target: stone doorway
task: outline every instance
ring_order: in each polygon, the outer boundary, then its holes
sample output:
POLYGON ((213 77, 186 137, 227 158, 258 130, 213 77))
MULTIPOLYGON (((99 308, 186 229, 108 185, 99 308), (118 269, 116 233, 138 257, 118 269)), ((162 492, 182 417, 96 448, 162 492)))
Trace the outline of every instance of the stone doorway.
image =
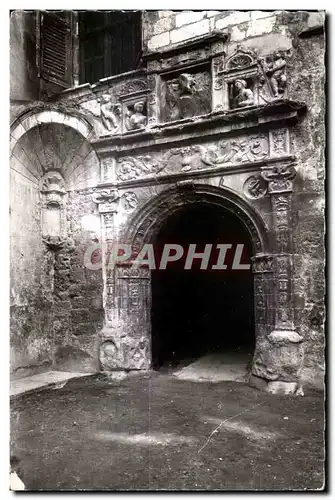
POLYGON ((251 268, 251 258, 253 254, 252 243, 249 232, 238 217, 232 212, 221 206, 198 202, 184 205, 165 219, 154 239, 156 261, 160 261, 163 246, 168 243, 181 245, 185 252, 180 260, 168 263, 166 270, 154 270, 151 275, 152 299, 151 317, 152 339, 152 366, 156 369, 179 369, 203 359, 205 364, 217 363, 233 364, 240 363, 246 368, 251 365, 255 342, 253 275, 251 268), (202 253, 208 244, 212 245, 207 269, 201 269, 201 258, 195 258, 190 270, 184 270, 189 244, 196 244, 196 253, 202 253), (217 244, 230 244, 231 248, 227 249, 224 262, 228 269, 215 269, 220 251, 217 244), (233 264, 238 244, 243 246, 241 257, 233 264), (250 269, 235 269, 237 261, 250 269))

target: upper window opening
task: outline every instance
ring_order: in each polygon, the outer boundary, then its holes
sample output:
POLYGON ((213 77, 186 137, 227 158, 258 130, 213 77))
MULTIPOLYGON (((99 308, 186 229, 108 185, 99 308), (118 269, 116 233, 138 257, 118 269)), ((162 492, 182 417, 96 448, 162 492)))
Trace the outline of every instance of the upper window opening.
POLYGON ((93 83, 103 78, 119 74, 136 69, 140 61, 141 49, 141 15, 140 11, 134 12, 106 11, 87 11, 80 12, 78 17, 79 29, 80 67, 80 83, 93 83))

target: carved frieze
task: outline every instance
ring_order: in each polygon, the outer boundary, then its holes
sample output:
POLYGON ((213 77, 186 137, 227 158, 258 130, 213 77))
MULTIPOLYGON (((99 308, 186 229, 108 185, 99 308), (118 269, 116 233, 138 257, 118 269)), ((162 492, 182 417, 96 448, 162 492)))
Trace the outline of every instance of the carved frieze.
POLYGON ((147 176, 147 175, 155 173, 159 169, 159 164, 157 160, 152 158, 150 155, 143 155, 132 158, 133 157, 123 157, 118 160, 117 173, 117 179, 121 181, 126 181, 147 176))
POLYGON ((163 153, 155 152, 151 155, 143 155, 135 157, 125 157, 117 159, 116 175, 118 181, 126 181, 153 176, 180 173, 204 169, 226 165, 241 164, 248 162, 261 161, 269 156, 269 145, 268 136, 264 134, 257 134, 259 135, 245 136, 208 145, 195 145, 172 149, 163 153))

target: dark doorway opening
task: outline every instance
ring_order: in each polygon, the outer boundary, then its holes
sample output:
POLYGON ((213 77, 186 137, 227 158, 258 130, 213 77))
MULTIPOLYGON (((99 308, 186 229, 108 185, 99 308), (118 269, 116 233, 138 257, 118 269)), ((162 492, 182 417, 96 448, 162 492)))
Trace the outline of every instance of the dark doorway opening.
POLYGON ((157 235, 154 242, 156 265, 159 266, 164 244, 170 243, 182 245, 185 255, 179 260, 167 264, 166 270, 152 270, 152 360, 153 368, 157 369, 164 365, 176 367, 185 365, 208 353, 219 353, 254 352, 254 313, 253 280, 251 265, 249 270, 232 269, 237 244, 244 244, 243 251, 240 261, 243 264, 251 264, 252 246, 248 231, 236 215, 222 207, 200 203, 184 206, 168 218, 157 235), (190 270, 184 269, 187 252, 191 243, 196 244, 196 252, 203 252, 206 244, 213 245, 207 270, 200 269, 201 259, 194 259, 190 270), (219 250, 215 246, 226 243, 233 246, 227 251, 225 261, 228 269, 222 270, 210 269, 217 263, 219 250))

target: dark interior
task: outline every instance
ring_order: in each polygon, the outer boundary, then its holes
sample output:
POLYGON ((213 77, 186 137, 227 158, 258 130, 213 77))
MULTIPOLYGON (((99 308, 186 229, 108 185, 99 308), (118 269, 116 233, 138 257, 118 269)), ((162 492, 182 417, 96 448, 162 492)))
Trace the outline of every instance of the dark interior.
POLYGON ((169 217, 154 241, 156 262, 158 268, 164 243, 180 244, 184 249, 184 258, 167 264, 167 270, 152 270, 152 339, 153 367, 157 369, 166 364, 177 366, 185 360, 192 360, 212 352, 250 352, 254 345, 253 281, 252 270, 232 270, 231 266, 237 244, 244 244, 241 262, 245 264, 251 263, 252 248, 249 234, 243 224, 233 213, 220 207, 198 203, 183 208, 169 217), (190 243, 197 243, 196 251, 201 252, 208 243, 214 244, 207 270, 200 270, 201 259, 195 259, 192 269, 184 270, 185 258, 190 243), (218 243, 232 243, 232 249, 227 251, 225 262, 227 270, 211 270, 211 266, 217 263, 218 251, 214 249, 218 243))

